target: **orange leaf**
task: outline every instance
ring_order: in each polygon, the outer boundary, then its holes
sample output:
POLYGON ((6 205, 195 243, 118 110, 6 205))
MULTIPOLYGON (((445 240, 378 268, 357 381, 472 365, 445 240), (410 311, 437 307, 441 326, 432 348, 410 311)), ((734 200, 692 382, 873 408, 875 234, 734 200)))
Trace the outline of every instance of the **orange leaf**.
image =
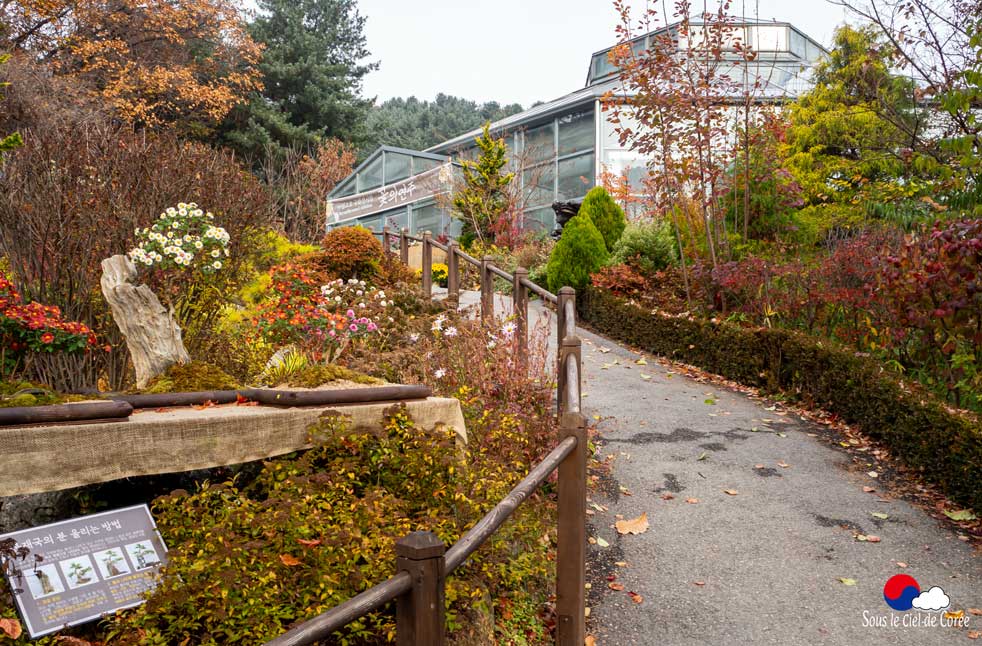
POLYGON ((642 513, 639 517, 627 520, 620 520, 615 523, 615 527, 619 534, 640 534, 645 532, 648 530, 649 526, 646 513, 642 513))
POLYGON ((982 616, 982 609, 976 608, 968 608, 968 613, 975 616, 982 616))
POLYGON ((634 603, 640 604, 644 601, 643 596, 635 592, 629 592, 628 594, 634 603))
POLYGON ((250 400, 237 392, 236 401, 236 406, 258 406, 258 402, 250 400))
POLYGON ((308 540, 304 539, 297 539, 297 542, 307 547, 313 547, 321 544, 322 541, 319 539, 308 540))
POLYGON ((689 504, 697 504, 701 501, 697 498, 687 498, 685 502, 689 504))
POLYGON ((881 538, 877 536, 873 535, 868 535, 867 538, 867 542, 874 543, 876 543, 881 542, 881 538))
POLYGON ((777 462, 777 465, 783 468, 788 468, 791 466, 790 465, 782 461, 778 461, 780 462, 777 462))
POLYGON ((867 493, 871 493, 875 492, 875 488, 867 486, 863 486, 863 491, 867 493))
POLYGON ((194 406, 194 410, 203 410, 212 407, 216 405, 214 401, 210 400, 206 400, 203 404, 194 406))
POLYGON ((674 495, 670 493, 665 493, 660 497, 664 500, 670 500, 674 499, 674 495))
POLYGON ((280 561, 287 566, 296 566, 301 564, 300 560, 293 556, 288 554, 284 554, 279 556, 280 561))
POLYGON ((694 581, 693 584, 700 587, 705 585, 705 582, 703 581, 694 581))
POLYGON ((724 489, 723 491, 727 494, 731 496, 735 496, 738 495, 739 491, 732 489, 724 489))
POLYGON ((609 588, 616 591, 620 591, 624 590, 624 585, 614 582, 612 582, 608 584, 609 588))
POLYGON ((589 635, 585 637, 584 646, 596 646, 596 638, 591 635, 589 635))
POLYGON ((20 622, 14 619, 5 618, 0 620, 0 631, 12 639, 16 639, 20 637, 22 633, 20 622))

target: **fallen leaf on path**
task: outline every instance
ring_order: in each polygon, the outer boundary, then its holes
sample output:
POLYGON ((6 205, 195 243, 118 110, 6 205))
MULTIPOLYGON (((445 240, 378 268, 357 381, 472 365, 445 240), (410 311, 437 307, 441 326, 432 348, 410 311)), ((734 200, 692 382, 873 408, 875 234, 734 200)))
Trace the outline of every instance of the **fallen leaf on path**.
POLYGON ((621 561, 619 561, 614 563, 614 565, 618 567, 625 567, 627 566, 627 562, 621 561))
POLYGON ((901 568, 907 568, 908 566, 909 565, 905 562, 898 562, 900 561, 894 563, 901 568))
POLYGON ((308 540, 306 539, 297 539, 297 542, 307 547, 314 547, 320 545, 322 541, 319 539, 308 540))
POLYGON ((764 469, 766 465, 762 464, 755 464, 754 467, 756 469, 764 469))
POLYGON ((872 478, 878 478, 878 474, 879 475, 876 471, 871 471, 867 473, 868 476, 872 478))
POLYGON ((595 638, 591 635, 589 635, 585 638, 584 645, 585 646, 596 646, 596 642, 595 638))
POLYGON ((783 438, 787 438, 787 434, 782 432, 779 432, 775 434, 777 437, 783 438))
POLYGON ((619 486, 619 491, 622 495, 631 496, 632 494, 628 489, 622 486, 620 488, 619 486))
POLYGON ((857 582, 855 579, 845 577, 841 577, 837 579, 841 583, 846 586, 855 586, 857 582))
POLYGON ((665 493, 660 497, 664 500, 670 500, 674 499, 674 495, 670 493, 665 493))
POLYGON ((877 490, 875 488, 867 486, 863 486, 863 491, 867 493, 873 493, 877 490))
POLYGON ((623 591, 624 589, 624 585, 616 582, 612 582, 608 584, 609 588, 616 591, 623 591))
POLYGON ((944 510, 945 516, 955 521, 970 521, 978 519, 976 516, 971 510, 965 509, 964 510, 954 511, 944 510))
POLYGON ((702 452, 698 458, 697 457, 697 461, 703 461, 707 459, 708 455, 706 452, 702 452))
POLYGON ((283 554, 278 557, 282 563, 287 566, 297 566, 301 564, 300 560, 293 556, 288 554, 283 554))
POLYGON ((738 495, 739 491, 732 489, 724 489, 723 491, 727 494, 731 496, 735 496, 738 495))
POLYGON ((702 581, 694 581, 693 584, 697 586, 704 586, 706 582, 702 581))
POLYGON ((643 380, 648 381, 652 378, 651 376, 643 373, 640 374, 640 375, 643 380))
POLYGON ((643 601, 643 596, 635 592, 629 592, 628 593, 633 602, 640 605, 643 601))
POLYGON ((647 361, 643 358, 638 358, 634 363, 638 365, 647 365, 647 361))
POLYGON ((596 540, 596 544, 601 547, 604 548, 609 547, 609 543, 605 539, 601 538, 598 537, 596 540))
POLYGON ((708 405, 715 405, 717 401, 711 398, 708 398, 704 400, 704 403, 708 405))
POLYGON ((871 516, 878 519, 885 520, 889 518, 889 515, 885 513, 879 512, 872 512, 871 516))
POLYGON ((621 534, 640 534, 646 532, 649 527, 646 512, 640 515, 639 517, 627 520, 620 520, 615 523, 616 530, 621 534))
POLYGON ((777 465, 783 468, 788 468, 792 465, 790 465, 782 461, 778 461, 780 462, 777 462, 777 465))
POLYGON ((881 538, 877 536, 873 535, 867 535, 867 541, 871 543, 877 543, 881 542, 881 538))
POLYGON ((967 610, 969 614, 976 616, 982 616, 982 609, 976 608, 968 608, 967 610))
POLYGON ((700 500, 696 498, 688 498, 684 501, 689 504, 697 504, 701 501, 700 500))
POLYGON ((966 634, 968 638, 968 639, 975 640, 980 639, 978 638, 982 637, 982 632, 978 631, 970 631, 966 634))
POLYGON ((21 624, 16 619, 5 618, 0 620, 0 631, 12 639, 16 639, 20 637, 22 633, 22 629, 21 624))
POLYGON ((599 348, 598 346, 598 351, 602 353, 608 353, 611 351, 610 348, 609 348, 601 346, 599 348))

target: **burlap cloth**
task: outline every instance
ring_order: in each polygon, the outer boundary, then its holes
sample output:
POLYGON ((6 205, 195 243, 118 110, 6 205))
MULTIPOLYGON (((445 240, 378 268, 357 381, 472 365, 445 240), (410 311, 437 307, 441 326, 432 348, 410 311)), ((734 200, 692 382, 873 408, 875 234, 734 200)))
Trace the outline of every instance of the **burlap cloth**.
MULTIPOLYGON (((381 428, 382 413, 393 403, 285 409, 228 405, 198 410, 188 407, 161 412, 145 411, 135 413, 127 422, 59 425, 0 429, 0 497, 59 490, 135 476, 185 471, 231 465, 285 454, 307 447, 307 429, 324 411, 333 410, 350 417, 352 430, 381 428)), ((465 425, 459 401, 453 398, 431 398, 404 403, 418 427, 429 430, 442 426, 456 431, 461 442, 467 443, 465 425)))

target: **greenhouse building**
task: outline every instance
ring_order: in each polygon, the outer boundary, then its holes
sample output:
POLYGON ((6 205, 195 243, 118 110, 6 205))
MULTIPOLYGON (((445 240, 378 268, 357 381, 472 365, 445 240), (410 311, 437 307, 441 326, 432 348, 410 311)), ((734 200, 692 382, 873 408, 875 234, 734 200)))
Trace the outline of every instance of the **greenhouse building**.
MULTIPOLYGON (((552 203, 581 197, 599 181, 601 170, 628 177, 632 186, 639 186, 648 160, 620 144, 614 125, 602 110, 604 98, 622 92, 617 68, 610 61, 612 46, 591 56, 584 88, 490 124, 493 136, 505 138, 525 203, 525 226, 550 231, 556 223, 552 203)), ((327 196, 327 228, 358 224, 379 230, 384 226, 455 236, 460 225, 450 217, 438 196, 451 190, 458 159, 474 157, 474 140, 480 129, 460 135, 421 152, 381 146, 327 196)), ((757 56, 751 62, 735 56, 721 65, 728 78, 737 80, 734 103, 750 95, 755 103, 790 101, 809 88, 810 71, 826 49, 789 23, 740 19, 734 23, 733 38, 752 47, 757 56)), ((644 51, 656 38, 673 37, 681 48, 687 46, 685 38, 677 38, 678 23, 641 36, 629 42, 633 51, 644 51)), ((622 123, 630 118, 621 114, 622 123)))

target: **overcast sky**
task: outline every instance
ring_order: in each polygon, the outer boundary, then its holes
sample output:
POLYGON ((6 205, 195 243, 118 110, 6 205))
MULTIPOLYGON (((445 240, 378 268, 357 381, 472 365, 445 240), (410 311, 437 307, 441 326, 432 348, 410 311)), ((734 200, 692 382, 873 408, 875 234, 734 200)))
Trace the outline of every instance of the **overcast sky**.
MULTIPOLYGON (((429 100, 441 92, 479 101, 496 100, 503 104, 517 102, 527 107, 533 102, 555 99, 584 85, 591 53, 615 43, 617 18, 609 0, 359 0, 360 11, 367 19, 366 34, 372 57, 381 67, 367 77, 364 86, 366 96, 380 99, 413 96, 429 100)), ((733 0, 731 13, 789 22, 827 47, 835 27, 845 21, 842 9, 820 0, 733 0)), ((635 7, 644 7, 644 0, 634 0, 635 7)))

